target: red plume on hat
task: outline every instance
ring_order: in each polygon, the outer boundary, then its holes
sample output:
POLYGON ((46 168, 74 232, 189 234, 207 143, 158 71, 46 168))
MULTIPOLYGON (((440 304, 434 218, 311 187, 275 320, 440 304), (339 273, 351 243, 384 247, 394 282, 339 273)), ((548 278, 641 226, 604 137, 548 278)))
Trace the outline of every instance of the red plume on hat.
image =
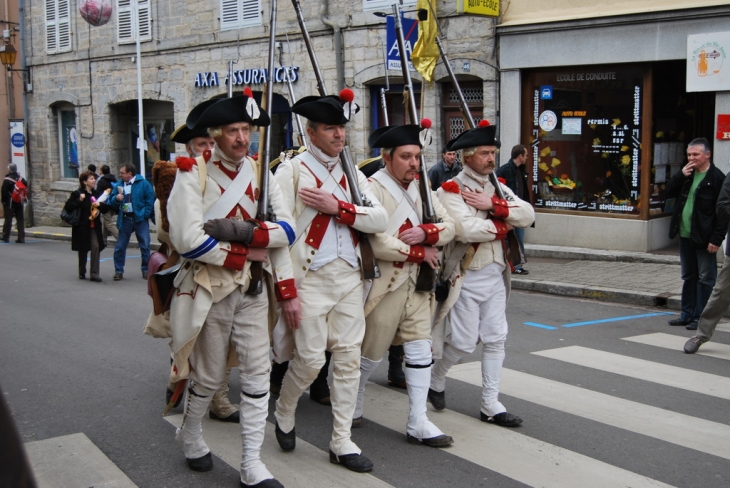
POLYGON ((431 144, 432 140, 431 130, 432 122, 429 118, 423 118, 421 121, 420 126, 422 130, 419 133, 419 140, 423 148, 431 144))
POLYGON ((345 88, 340 91, 339 96, 340 101, 343 102, 343 113, 345 118, 349 121, 353 113, 357 113, 360 107, 353 103, 354 99, 354 93, 350 88, 345 88))
POLYGON ((491 125, 489 121, 486 119, 484 119, 479 122, 478 127, 486 127, 491 125))

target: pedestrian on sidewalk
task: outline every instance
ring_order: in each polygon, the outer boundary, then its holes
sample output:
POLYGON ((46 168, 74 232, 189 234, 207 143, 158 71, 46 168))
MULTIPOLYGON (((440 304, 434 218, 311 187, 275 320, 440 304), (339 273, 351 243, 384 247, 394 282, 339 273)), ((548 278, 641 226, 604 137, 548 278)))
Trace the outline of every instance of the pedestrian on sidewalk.
POLYGON ((725 176, 712 162, 709 141, 704 138, 697 138, 690 142, 687 149, 688 163, 672 177, 667 187, 667 198, 676 198, 676 204, 670 223, 669 238, 673 238, 679 234, 679 242, 681 273, 683 284, 681 299, 681 316, 668 322, 671 326, 686 326, 686 330, 696 330, 700 316, 710 296, 717 277, 716 253, 723 240, 728 229, 728 219, 716 214, 716 206, 725 176))
POLYGON ((118 237, 114 252, 114 264, 115 268, 114 281, 121 281, 123 277, 127 247, 133 231, 137 239, 142 258, 141 269, 143 279, 147 279, 147 267, 150 255, 150 241, 149 220, 153 213, 155 197, 152 185, 138 174, 135 164, 127 163, 120 167, 120 176, 122 180, 115 185, 112 194, 109 205, 112 210, 118 211, 117 221, 118 237))
MULTIPOLYGON (((108 236, 111 234, 118 241, 118 230, 116 226, 117 212, 109 208, 107 212, 102 214, 102 233, 105 246, 108 246, 108 236)), ((97 179, 97 188, 101 193, 108 189, 112 190, 117 181, 116 176, 111 173, 109 165, 101 165, 101 177, 97 179)))
POLYGON ((106 246, 102 237, 102 226, 99 214, 107 211, 107 205, 97 201, 103 194, 95 189, 96 181, 94 173, 88 170, 79 175, 80 188, 72 192, 64 207, 66 211, 71 212, 80 207, 80 218, 78 224, 73 226, 71 244, 72 249, 78 253, 78 265, 79 279, 86 279, 87 257, 91 252, 90 263, 90 281, 97 282, 103 281, 99 275, 100 253, 106 246))
MULTIPOLYGON (((510 161, 504 165, 500 166, 495 172, 497 176, 504 179, 507 186, 521 199, 526 202, 531 203, 528 177, 526 169, 526 164, 529 157, 529 153, 526 145, 518 144, 512 148, 510 161)), ((524 237, 525 229, 518 227, 514 229, 515 234, 524 253, 524 237)), ((513 274, 524 275, 529 274, 528 270, 524 269, 522 263, 514 267, 513 274)), ((532 224, 534 228, 534 221, 532 224)))
POLYGON ((431 190, 436 191, 443 183, 452 179, 460 172, 462 168, 456 161, 456 152, 449 149, 445 146, 442 150, 442 160, 434 165, 428 172, 428 176, 431 184, 431 190))
MULTIPOLYGON (((701 345, 710 340, 716 327, 730 307, 730 240, 726 242, 724 263, 719 273, 711 295, 701 314, 698 324, 698 332, 684 344, 684 352, 690 354, 697 352, 701 345)), ((717 202, 716 213, 718 218, 730 221, 730 173, 725 179, 717 202)))
POLYGON ((9 242, 13 217, 16 221, 17 231, 17 243, 25 243, 24 216, 24 203, 22 199, 19 202, 13 201, 12 196, 17 181, 27 188, 27 181, 19 174, 15 163, 8 164, 8 174, 6 175, 1 188, 1 197, 4 213, 4 221, 2 241, 6 243, 9 242))

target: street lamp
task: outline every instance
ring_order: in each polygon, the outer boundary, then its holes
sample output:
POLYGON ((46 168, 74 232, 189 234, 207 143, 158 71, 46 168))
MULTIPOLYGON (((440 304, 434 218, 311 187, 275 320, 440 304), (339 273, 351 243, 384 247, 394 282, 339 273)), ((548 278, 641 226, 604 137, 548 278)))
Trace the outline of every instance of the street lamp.
POLYGON ((18 71, 11 68, 15 63, 17 52, 12 44, 5 44, 0 46, 0 62, 5 66, 7 70, 12 71, 18 71))

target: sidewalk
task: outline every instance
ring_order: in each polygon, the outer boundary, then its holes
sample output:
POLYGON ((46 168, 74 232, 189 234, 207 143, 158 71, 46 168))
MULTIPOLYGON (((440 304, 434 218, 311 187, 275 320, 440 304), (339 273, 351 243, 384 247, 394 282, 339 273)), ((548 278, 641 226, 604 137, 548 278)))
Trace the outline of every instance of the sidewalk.
MULTIPOLYGON (((530 273, 526 276, 512 275, 512 289, 544 293, 548 294, 638 305, 666 307, 672 310, 680 310, 681 281, 678 248, 670 248, 651 253, 611 251, 527 244, 526 251, 528 262, 525 267, 530 273)), ((71 227, 40 226, 26 229, 27 238, 49 239, 70 241, 71 227)), ((155 229, 151 225, 152 249, 158 248, 155 229)), ((129 246, 138 247, 134 235, 129 246)), ((115 240, 110 237, 110 247, 115 240)))

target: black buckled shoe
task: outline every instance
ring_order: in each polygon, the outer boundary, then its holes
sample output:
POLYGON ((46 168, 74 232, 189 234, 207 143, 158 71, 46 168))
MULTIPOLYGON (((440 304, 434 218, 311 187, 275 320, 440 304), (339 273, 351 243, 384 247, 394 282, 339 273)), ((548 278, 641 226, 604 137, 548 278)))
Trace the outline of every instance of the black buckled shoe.
POLYGON ((439 392, 429 388, 427 397, 429 402, 431 403, 435 410, 441 410, 445 409, 445 391, 439 392))
POLYGON ((693 320, 685 326, 686 330, 697 330, 698 328, 698 321, 693 320))
POLYGON ((667 321, 670 326, 685 326, 689 324, 691 320, 685 320, 680 317, 677 318, 672 320, 667 321))
POLYGON ((329 451, 330 457, 330 462, 334 464, 340 464, 352 471, 361 473, 370 472, 373 468, 373 463, 366 457, 360 454, 355 453, 351 454, 337 456, 332 450, 329 451))
POLYGON ((427 446, 432 447, 438 448, 451 446, 454 442, 452 437, 444 434, 430 438, 424 439, 419 439, 407 433, 407 442, 411 444, 423 444, 427 446))
POLYGON ((221 417, 215 414, 211 411, 209 411, 209 418, 215 420, 221 421, 222 422, 239 423, 240 417, 239 411, 236 411, 227 417, 221 417))
POLYGON ((241 481, 239 485, 243 488, 284 488, 284 485, 275 479, 266 479, 254 485, 250 485, 246 484, 241 481))
POLYGON ((284 433, 279 427, 277 421, 275 428, 276 439, 279 444, 281 449, 288 452, 294 450, 296 446, 296 438, 295 427, 288 433, 284 433))
POLYGON ((500 426, 507 427, 516 427, 520 425, 523 421, 519 416, 514 415, 507 412, 503 412, 491 417, 487 415, 480 411, 480 420, 489 423, 493 423, 500 426))
POLYGON ((210 452, 205 455, 199 458, 190 459, 186 457, 186 462, 189 468, 195 471, 203 472, 213 470, 213 462, 211 453, 210 452))

